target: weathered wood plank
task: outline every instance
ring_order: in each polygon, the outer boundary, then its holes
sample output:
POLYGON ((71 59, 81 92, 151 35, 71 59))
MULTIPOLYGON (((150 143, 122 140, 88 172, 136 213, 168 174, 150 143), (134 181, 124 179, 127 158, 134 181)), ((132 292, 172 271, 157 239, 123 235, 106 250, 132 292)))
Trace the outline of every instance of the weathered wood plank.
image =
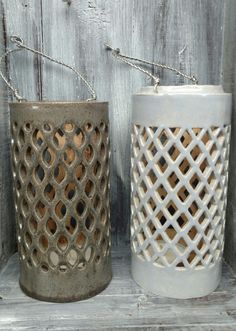
POLYGON ((236 192, 235 188, 236 182, 236 170, 235 166, 236 154, 236 148, 235 144, 236 138, 236 26, 235 22, 236 8, 236 3, 234 0, 225 1, 225 13, 224 36, 224 41, 222 65, 223 73, 222 82, 226 91, 233 93, 233 105, 232 126, 231 143, 229 177, 229 188, 228 199, 226 232, 225 249, 225 255, 228 261, 236 273, 236 208, 235 204, 236 198, 236 192))
MULTIPOLYGON (((9 257, 15 250, 16 243, 15 240, 14 208, 13 202, 12 191, 12 186, 10 166, 10 153, 9 149, 10 145, 9 122, 9 114, 7 100, 7 95, 6 88, 3 82, 4 81, 0 81, 0 270, 2 265, 6 262, 9 257)), ((5 36, 4 32, 5 28, 5 14, 3 8, 2 3, 0 3, 0 12, 2 15, 0 23, 0 54, 2 55, 5 51, 5 36)), ((6 68, 2 68, 3 70, 6 68)))
POLYGON ((113 252, 113 269, 114 277, 107 289, 97 296, 88 300, 71 304, 53 304, 30 299, 21 292, 18 283, 19 268, 17 255, 13 256, 0 277, 0 312, 0 330, 47 330, 91 330, 95 329, 122 330, 152 330, 160 328, 162 330, 221 330, 234 330, 236 326, 235 310, 236 300, 236 280, 227 265, 224 265, 222 282, 217 291, 206 297, 192 300, 178 300, 159 297, 146 292, 136 285, 131 278, 129 269, 130 259, 127 253, 129 248, 125 247, 113 252))

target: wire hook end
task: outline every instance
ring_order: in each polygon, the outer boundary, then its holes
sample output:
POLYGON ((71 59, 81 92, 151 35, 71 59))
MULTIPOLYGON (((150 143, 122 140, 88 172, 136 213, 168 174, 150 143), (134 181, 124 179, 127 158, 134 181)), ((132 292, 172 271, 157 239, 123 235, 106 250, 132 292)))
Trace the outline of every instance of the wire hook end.
POLYGON ((12 35, 11 37, 10 35, 10 40, 13 44, 14 43, 19 47, 21 47, 23 44, 23 39, 18 36, 14 35, 12 35))

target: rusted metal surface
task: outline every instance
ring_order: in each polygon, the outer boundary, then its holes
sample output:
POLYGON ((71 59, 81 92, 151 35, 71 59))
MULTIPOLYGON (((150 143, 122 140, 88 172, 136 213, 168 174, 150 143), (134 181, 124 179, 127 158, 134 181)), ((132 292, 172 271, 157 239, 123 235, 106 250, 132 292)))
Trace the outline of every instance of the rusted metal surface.
POLYGON ((17 220, 18 243, 21 263, 20 280, 21 288, 29 295, 41 300, 62 302, 79 300, 93 296, 105 288, 111 279, 110 248, 109 174, 108 104, 96 102, 73 102, 69 103, 57 102, 25 102, 21 103, 11 103, 12 161, 14 184, 15 205, 17 220))

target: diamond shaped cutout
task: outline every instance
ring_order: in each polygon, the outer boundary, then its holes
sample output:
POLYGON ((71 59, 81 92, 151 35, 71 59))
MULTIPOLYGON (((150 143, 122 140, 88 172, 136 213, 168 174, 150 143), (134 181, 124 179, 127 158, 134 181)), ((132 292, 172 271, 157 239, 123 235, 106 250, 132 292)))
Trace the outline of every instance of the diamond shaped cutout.
POLYGON ((207 130, 202 137, 201 139, 205 146, 206 144, 207 146, 208 142, 212 139, 211 138, 209 134, 207 130))
POLYGON ((46 208, 44 204, 40 201, 39 200, 35 207, 36 214, 41 218, 43 218, 46 212, 46 208))
POLYGON ((178 209, 177 208, 174 202, 172 200, 167 204, 166 208, 170 215, 173 216, 174 216, 178 209))
POLYGON ((147 222, 147 227, 149 230, 152 236, 156 231, 157 230, 156 227, 150 219, 148 223, 147 222))
POLYGON ((83 145, 85 138, 84 140, 84 135, 83 131, 79 128, 77 128, 75 134, 73 138, 73 141, 76 147, 77 148, 81 148, 82 144, 83 145))
POLYGON ((101 139, 101 134, 98 128, 96 126, 91 136, 91 139, 94 145, 98 145, 100 143, 101 139))
POLYGON ((99 161, 97 161, 93 168, 93 172, 94 176, 99 177, 100 177, 102 170, 101 165, 99 161))
POLYGON ((142 245, 145 241, 147 238, 143 230, 143 229, 138 233, 137 237, 139 244, 142 245))
POLYGON ((48 249, 49 244, 48 241, 47 237, 45 235, 41 235, 39 239, 39 247, 42 252, 45 253, 48 249))
POLYGON ((104 159, 106 155, 106 148, 104 143, 102 143, 100 149, 100 155, 102 159, 104 159))
POLYGON ((167 221, 167 220, 165 216, 161 210, 157 215, 157 217, 161 225, 164 226, 167 221))
POLYGON ((18 135, 18 140, 20 144, 20 145, 22 148, 25 142, 25 135, 23 130, 21 128, 18 135))
POLYGON ((48 201, 53 201, 53 200, 55 197, 55 189, 50 183, 48 184, 47 185, 44 190, 44 195, 48 201))
POLYGON ((51 251, 49 255, 50 261, 53 267, 56 267, 59 263, 59 256, 57 252, 55 251, 51 251))
POLYGON ((202 173, 206 173, 209 168, 209 164, 207 160, 208 159, 203 159, 205 160, 201 163, 200 167, 199 167, 202 172, 202 173))
POLYGON ((154 158, 158 151, 155 144, 152 142, 151 143, 148 148, 148 151, 151 157, 154 158))
POLYGON ((33 163, 36 159, 35 153, 34 152, 31 146, 28 146, 25 153, 25 159, 28 164, 29 164, 33 163))
POLYGON ((87 217, 85 221, 85 226, 86 228, 90 233, 93 229, 95 224, 95 220, 93 215, 90 213, 87 217))
POLYGON ((182 186, 178 192, 177 194, 179 199, 180 199, 181 202, 185 202, 189 196, 189 193, 186 187, 184 186, 182 186))
POLYGON ((62 251, 65 251, 67 249, 68 245, 68 240, 66 236, 62 235, 61 235, 58 240, 57 245, 58 249, 62 251))
POLYGON ((46 224, 46 229, 48 233, 50 236, 55 234, 57 230, 57 225, 55 221, 51 218, 49 218, 46 224))
POLYGON ((141 132, 140 133, 142 146, 143 144, 144 146, 148 138, 148 135, 144 126, 141 132))
POLYGON ((42 146, 44 143, 44 138, 42 132, 40 130, 36 129, 33 134, 33 142, 36 147, 37 148, 43 147, 42 146))
POLYGON ((178 225, 180 228, 181 229, 183 229, 188 223, 189 222, 187 217, 183 212, 177 219, 176 221, 178 225))
POLYGON ((100 220, 103 226, 107 223, 108 218, 107 217, 107 213, 105 209, 106 208, 103 208, 100 213, 100 220))
POLYGON ((143 154, 140 160, 140 164, 142 169, 144 170, 148 164, 148 163, 144 154, 143 154))
POLYGON ((81 163, 76 167, 75 172, 75 174, 78 181, 79 181, 83 180, 84 176, 85 176, 86 172, 85 166, 81 163))
POLYGON ((158 136, 158 138, 160 142, 163 146, 163 147, 167 144, 168 140, 168 137, 166 132, 164 128, 158 136))
POLYGON ((55 212, 58 218, 61 219, 66 215, 66 211, 67 211, 65 204, 61 201, 60 201, 56 204, 55 211, 55 212))
POLYGON ((27 171, 25 165, 23 164, 20 165, 20 171, 19 169, 20 175, 21 177, 23 181, 24 181, 27 175, 27 171))
POLYGON ((84 215, 86 207, 85 204, 86 203, 82 200, 80 200, 77 204, 76 209, 78 216, 81 217, 84 215))
POLYGON ((60 184, 64 179, 66 176, 66 174, 64 166, 61 164, 60 164, 57 166, 56 167, 54 171, 54 177, 57 182, 58 183, 60 184))
POLYGON ((205 225, 207 221, 207 217, 205 213, 203 212, 200 217, 199 216, 198 223, 203 226, 204 226, 204 223, 205 225))
POLYGON ((94 183, 90 180, 88 180, 85 186, 85 193, 89 199, 90 198, 93 197, 95 191, 95 187, 94 183))
POLYGON ((55 133, 53 138, 53 142, 56 147, 60 149, 62 149, 64 146, 66 142, 66 138, 64 132, 60 129, 58 129, 55 133))
POLYGON ((172 145, 168 151, 168 153, 172 160, 175 161, 178 157, 180 155, 180 151, 178 149, 175 144, 173 145, 172 145))
POLYGON ((71 200, 75 197, 76 191, 76 186, 74 182, 71 182, 67 184, 64 191, 64 194, 67 200, 71 200))
POLYGON ((170 225, 165 231, 166 234, 171 241, 174 239, 177 234, 177 233, 174 227, 170 225))
POLYGON ((27 186, 27 194, 30 200, 34 200, 35 196, 36 196, 36 192, 35 188, 32 184, 31 181, 27 186))
POLYGON ((192 138, 189 132, 187 131, 185 131, 181 137, 180 140, 184 148, 188 148, 186 147, 192 142, 192 138))
POLYGON ((173 171, 167 179, 169 183, 172 188, 176 188, 175 187, 179 182, 179 178, 177 176, 173 171))
POLYGON ((209 191, 205 188, 207 187, 204 187, 199 194, 200 199, 204 201, 206 201, 209 195, 208 192, 209 191))
POLYGON ((139 213, 143 222, 145 221, 147 217, 147 213, 144 207, 143 206, 139 213))
POLYGON ((90 163, 93 159, 94 153, 93 147, 90 145, 88 145, 85 149, 83 154, 85 159, 86 159, 86 161, 90 163))
POLYGON ((198 234, 198 232, 195 226, 191 227, 191 228, 188 232, 189 239, 190 238, 193 242, 195 240, 198 234))
POLYGON ((42 157, 44 163, 48 166, 54 165, 53 164, 56 158, 56 156, 53 150, 52 149, 47 147, 43 152, 42 157))
POLYGON ((145 250, 146 255, 149 261, 151 258, 152 258, 155 253, 155 252, 151 244, 149 244, 145 250))
POLYGON ((36 220, 32 217, 31 217, 29 221, 29 229, 32 234, 36 234, 36 233, 38 229, 38 224, 36 220))
POLYGON ((140 192, 143 197, 145 195, 147 191, 147 187, 145 183, 143 182, 145 181, 142 181, 139 187, 140 192))
POLYGON ((157 177, 152 169, 148 172, 148 175, 147 173, 148 178, 152 184, 153 186, 157 180, 157 177))
POLYGON ((83 232, 82 232, 78 234, 76 241, 76 243, 79 249, 83 249, 85 246, 87 239, 83 232))
POLYGON ((189 182, 192 187, 194 190, 197 189, 199 182, 200 184, 200 179, 197 174, 194 174, 191 178, 189 182))
POLYGON ((183 254, 188 246, 184 238, 182 236, 178 241, 176 245, 176 249, 178 250, 180 254, 183 254))
POLYGON ((94 209, 98 211, 101 207, 101 200, 99 196, 100 195, 96 195, 93 200, 93 203, 94 209))
POLYGON ((191 205, 188 209, 189 213, 193 216, 196 216, 194 215, 198 212, 199 208, 196 202, 197 201, 193 201, 191 205))
POLYGON ((191 150, 190 154, 193 160, 196 161, 198 158, 202 153, 202 152, 198 145, 197 145, 191 150))
POLYGON ((73 267, 74 267, 77 262, 78 255, 76 251, 77 250, 72 249, 68 252, 67 256, 67 260, 69 264, 73 267))
POLYGON ((194 262, 194 260, 196 256, 196 252, 193 250, 191 251, 190 252, 187 259, 188 262, 191 266, 194 262))
POLYGON ((168 164, 165 159, 166 158, 162 157, 157 161, 157 164, 161 172, 164 173, 166 170, 168 166, 168 164))
POLYGON ((67 147, 64 152, 63 159, 64 157, 64 161, 69 167, 75 160, 75 152, 71 147, 67 147))
POLYGON ((183 175, 186 175, 191 168, 191 166, 188 160, 186 159, 188 158, 184 158, 181 163, 180 162, 179 168, 183 175))
POLYGON ((40 182, 40 183, 44 180, 45 176, 45 174, 44 169, 40 166, 42 165, 38 165, 35 169, 35 177, 36 181, 40 182))
POLYGON ((67 231, 69 235, 73 235, 75 232, 77 228, 77 221, 74 217, 70 216, 68 217, 67 217, 65 226, 67 231))
POLYGON ((155 202, 151 196, 150 198, 147 203, 147 204, 149 207, 151 211, 155 211, 156 207, 157 207, 155 202))
POLYGON ((167 194, 167 192, 164 186, 162 184, 157 188, 157 192, 159 196, 161 199, 162 200, 164 200, 166 198, 167 194))

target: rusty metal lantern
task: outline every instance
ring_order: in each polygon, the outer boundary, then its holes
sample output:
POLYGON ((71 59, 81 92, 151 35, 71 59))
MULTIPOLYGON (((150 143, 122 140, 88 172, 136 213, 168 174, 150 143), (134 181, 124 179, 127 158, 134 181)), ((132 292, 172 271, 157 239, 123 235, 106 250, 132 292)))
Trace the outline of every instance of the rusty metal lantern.
MULTIPOLYGON (((110 251, 111 244, 110 233, 109 188, 109 143, 108 102, 95 102, 95 93, 87 81, 80 75, 93 94, 93 100, 78 102, 28 102, 23 100, 2 75, 2 77, 13 91, 19 102, 10 103, 12 143, 12 168, 13 172, 18 241, 20 260, 20 285, 23 291, 30 296, 42 300, 58 302, 64 302, 80 300, 96 295, 108 285, 112 277, 110 251)), ((13 40, 20 49, 24 48, 52 60, 51 58, 24 45, 21 39, 13 37, 13 40)), ((65 65, 77 73, 75 69, 65 65)), ((59 61, 52 61, 64 65, 59 61)), ((16 50, 11 50, 6 55, 16 50)))

